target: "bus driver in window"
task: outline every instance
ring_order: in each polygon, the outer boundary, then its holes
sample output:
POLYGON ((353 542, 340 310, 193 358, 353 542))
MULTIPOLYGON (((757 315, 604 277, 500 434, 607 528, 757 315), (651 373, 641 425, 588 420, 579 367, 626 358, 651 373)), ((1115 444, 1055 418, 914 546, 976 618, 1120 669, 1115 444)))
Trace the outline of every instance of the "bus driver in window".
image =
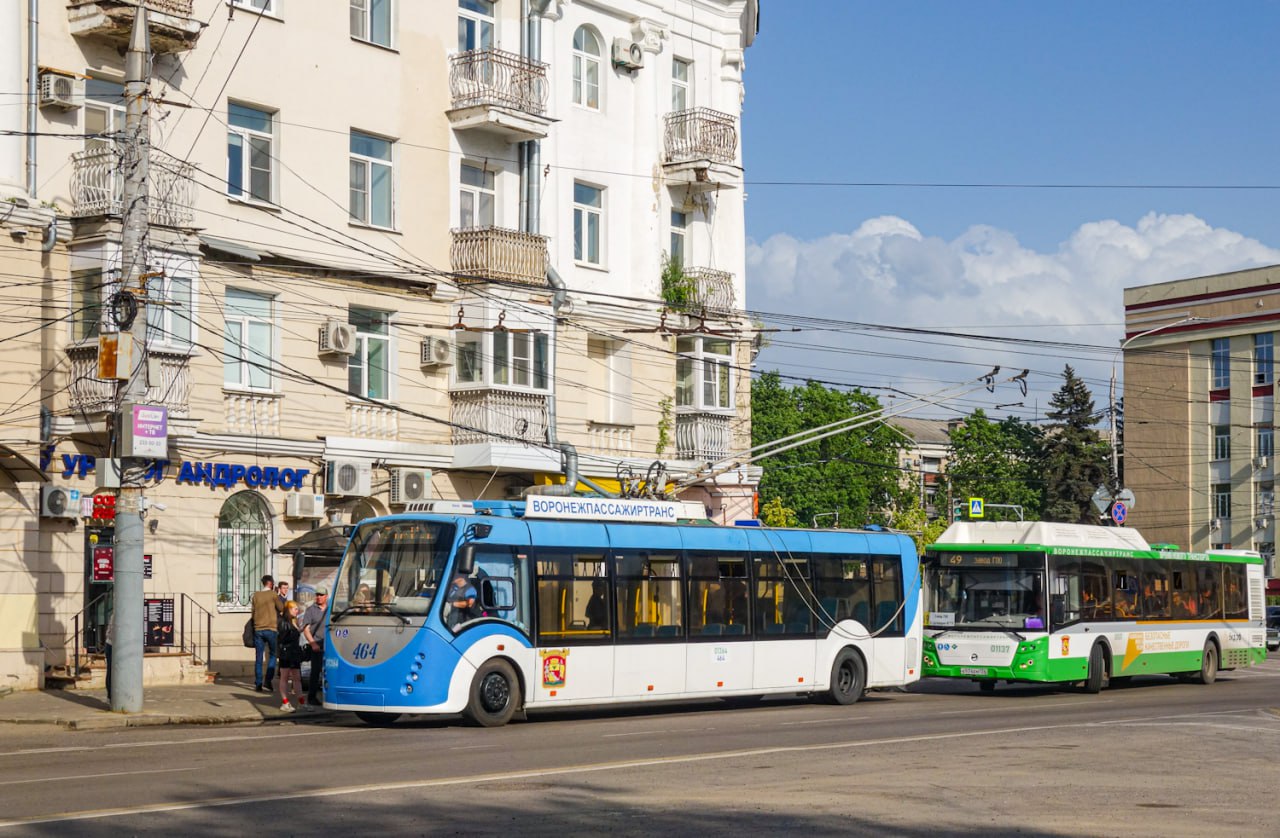
POLYGON ((465 576, 457 575, 454 580, 445 600, 451 607, 448 621, 450 628, 454 629, 477 615, 476 608, 477 593, 475 588, 465 576))

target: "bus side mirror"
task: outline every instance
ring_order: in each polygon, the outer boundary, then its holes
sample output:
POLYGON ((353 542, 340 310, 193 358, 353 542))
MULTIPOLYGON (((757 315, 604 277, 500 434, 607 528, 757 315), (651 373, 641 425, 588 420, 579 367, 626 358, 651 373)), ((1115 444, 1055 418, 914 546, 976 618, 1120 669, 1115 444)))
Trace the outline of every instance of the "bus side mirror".
POLYGON ((459 549, 455 571, 455 575, 470 576, 474 570, 475 546, 473 543, 465 543, 459 549))

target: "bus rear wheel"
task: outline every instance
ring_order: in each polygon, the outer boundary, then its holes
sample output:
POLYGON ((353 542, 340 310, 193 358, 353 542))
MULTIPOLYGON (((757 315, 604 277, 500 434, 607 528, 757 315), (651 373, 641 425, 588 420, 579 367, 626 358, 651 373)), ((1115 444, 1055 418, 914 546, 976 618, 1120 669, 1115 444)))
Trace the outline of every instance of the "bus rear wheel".
POLYGON ((377 727, 388 727, 395 723, 399 718, 401 714, 397 713, 393 713, 370 711, 356 711, 355 715, 366 724, 377 727))
POLYGON ((472 683, 469 700, 463 716, 476 726, 497 727, 509 722, 521 704, 521 692, 519 682, 513 669, 506 661, 497 659, 487 662, 478 669, 472 683))
POLYGON ((1218 652, 1217 647, 1211 640, 1206 642, 1202 657, 1202 663, 1199 671, 1194 677, 1194 682, 1206 685, 1214 683, 1218 672, 1218 652))
POLYGON ((1106 648, 1101 642, 1094 645, 1089 658, 1088 673, 1084 685, 1084 692, 1091 694, 1097 694, 1108 685, 1109 680, 1106 659, 1106 648))
POLYGON ((866 687, 866 674, 862 660, 857 653, 849 649, 844 649, 837 657, 833 665, 829 690, 825 698, 832 703, 839 705, 849 705, 858 701, 862 696, 866 687))

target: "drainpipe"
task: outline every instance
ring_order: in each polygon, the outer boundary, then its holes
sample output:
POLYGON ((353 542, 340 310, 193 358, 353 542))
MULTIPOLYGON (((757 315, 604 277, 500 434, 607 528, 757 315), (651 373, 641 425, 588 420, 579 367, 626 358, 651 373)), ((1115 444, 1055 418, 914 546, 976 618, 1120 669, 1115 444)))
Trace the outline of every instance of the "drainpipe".
POLYGON ((27 133, 26 188, 29 197, 34 200, 36 196, 37 184, 37 144, 36 140, 37 124, 38 68, 38 34, 39 16, 38 12, 39 0, 28 0, 28 57, 27 98, 27 133))

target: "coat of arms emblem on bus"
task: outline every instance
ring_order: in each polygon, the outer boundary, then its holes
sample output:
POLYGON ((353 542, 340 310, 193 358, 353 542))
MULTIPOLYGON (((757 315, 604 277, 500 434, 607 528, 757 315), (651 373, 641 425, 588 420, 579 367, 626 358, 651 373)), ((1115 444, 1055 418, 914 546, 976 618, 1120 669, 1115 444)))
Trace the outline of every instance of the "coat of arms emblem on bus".
POLYGON ((565 686, 567 677, 567 661, 568 649, 552 649, 539 651, 542 661, 542 683, 545 688, 559 688, 565 686))

